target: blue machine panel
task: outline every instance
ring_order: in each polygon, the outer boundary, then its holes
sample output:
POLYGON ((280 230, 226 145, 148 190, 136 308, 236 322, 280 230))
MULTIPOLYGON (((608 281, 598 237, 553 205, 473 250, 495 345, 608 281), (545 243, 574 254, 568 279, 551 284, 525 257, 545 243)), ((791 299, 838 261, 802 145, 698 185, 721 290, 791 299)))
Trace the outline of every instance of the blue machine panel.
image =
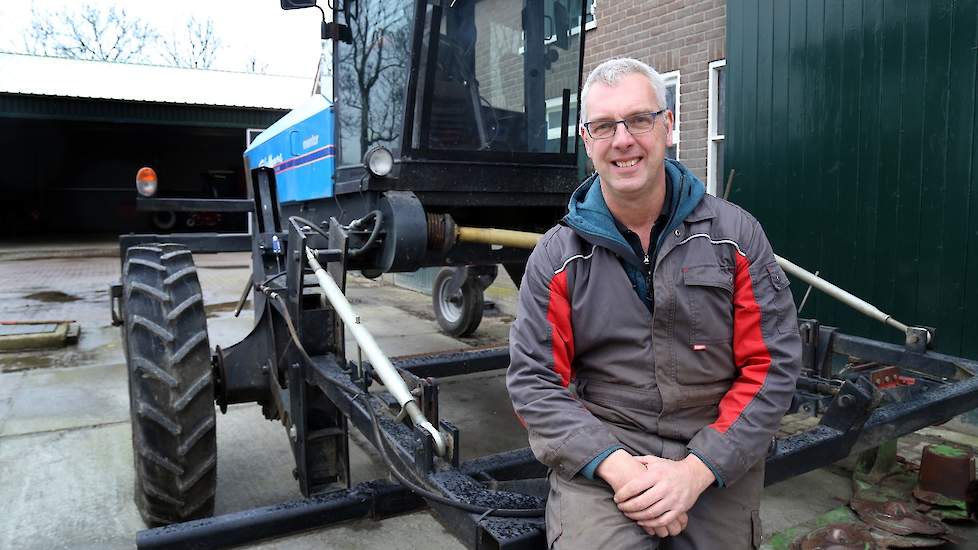
POLYGON ((335 146, 333 142, 334 126, 334 109, 330 102, 320 95, 315 95, 302 105, 286 115, 259 135, 244 153, 245 163, 248 170, 265 166, 274 168, 279 202, 283 203, 332 197, 335 160, 335 146))

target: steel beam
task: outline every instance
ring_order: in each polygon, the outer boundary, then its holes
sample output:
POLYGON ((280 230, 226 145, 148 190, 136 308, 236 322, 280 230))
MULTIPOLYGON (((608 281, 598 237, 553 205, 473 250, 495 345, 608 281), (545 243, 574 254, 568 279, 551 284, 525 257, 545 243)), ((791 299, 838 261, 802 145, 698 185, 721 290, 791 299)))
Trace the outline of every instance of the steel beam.
POLYGON ((978 406, 978 377, 967 380, 931 388, 906 400, 893 402, 872 411, 861 430, 843 432, 824 425, 819 426, 800 434, 777 440, 773 452, 767 459, 765 484, 769 485, 826 466, 853 453, 877 447, 884 442, 929 426, 943 423, 978 406))
POLYGON ((424 501, 400 485, 382 479, 358 484, 353 488, 307 499, 298 500, 167 526, 144 530, 137 534, 136 544, 139 550, 188 548, 207 550, 231 547, 360 518, 378 519, 424 507, 424 501))
POLYGON ((144 211, 202 212, 241 212, 245 213, 254 211, 255 205, 251 199, 210 199, 188 198, 151 198, 137 197, 137 210, 144 211))
POLYGON ((249 234, 241 233, 180 233, 176 234, 137 234, 123 235, 119 237, 121 258, 123 262, 127 249, 132 246, 149 243, 171 243, 182 244, 195 253, 244 252, 250 252, 252 248, 252 239, 249 234))
POLYGON ((433 354, 406 356, 392 358, 392 362, 395 367, 406 371, 420 378, 435 377, 446 377, 507 368, 509 364, 509 355, 508 346, 433 354))

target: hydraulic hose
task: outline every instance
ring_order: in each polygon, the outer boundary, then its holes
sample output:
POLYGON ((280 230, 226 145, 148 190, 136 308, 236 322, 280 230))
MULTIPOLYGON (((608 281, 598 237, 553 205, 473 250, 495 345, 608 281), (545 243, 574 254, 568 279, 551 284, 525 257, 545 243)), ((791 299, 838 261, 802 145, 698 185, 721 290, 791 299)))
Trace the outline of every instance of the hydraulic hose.
POLYGON ((356 249, 352 249, 347 252, 349 257, 356 257, 361 255, 370 249, 376 242, 383 224, 384 218, 383 212, 379 210, 373 210, 361 218, 350 223, 349 228, 356 229, 370 218, 374 218, 373 226, 370 234, 366 242, 360 247, 356 249))

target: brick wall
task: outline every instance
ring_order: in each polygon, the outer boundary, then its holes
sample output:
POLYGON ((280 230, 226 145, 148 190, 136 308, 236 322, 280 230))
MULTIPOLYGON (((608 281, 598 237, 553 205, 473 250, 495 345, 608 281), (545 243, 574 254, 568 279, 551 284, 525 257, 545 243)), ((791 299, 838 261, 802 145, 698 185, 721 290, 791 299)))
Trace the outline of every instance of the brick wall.
POLYGON ((680 136, 679 159, 706 183, 707 154, 709 62, 725 58, 725 0, 596 0, 596 27, 587 32, 585 44, 585 75, 600 62, 613 57, 633 57, 648 63, 660 73, 680 70, 680 136))

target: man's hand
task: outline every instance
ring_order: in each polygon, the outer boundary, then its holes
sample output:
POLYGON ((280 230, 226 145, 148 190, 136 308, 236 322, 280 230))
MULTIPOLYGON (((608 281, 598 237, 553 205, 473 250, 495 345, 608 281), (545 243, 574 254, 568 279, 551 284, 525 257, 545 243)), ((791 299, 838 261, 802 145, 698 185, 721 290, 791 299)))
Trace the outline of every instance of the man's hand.
MULTIPOLYGON (((642 487, 641 479, 651 482, 640 491, 651 489, 654 478, 650 477, 647 467, 649 458, 661 460, 656 457, 635 457, 622 449, 614 452, 601 462, 595 472, 597 476, 606 481, 616 493, 616 502, 618 502, 617 493, 626 486, 642 487)), ((686 513, 681 513, 668 523, 653 525, 649 521, 637 523, 648 533, 662 538, 677 535, 685 529, 688 521, 686 513)))
POLYGON ((681 461, 674 461, 652 456, 635 457, 636 460, 644 464, 648 470, 646 474, 627 483, 615 490, 615 501, 622 512, 631 519, 637 522, 647 531, 653 530, 658 536, 664 530, 670 533, 681 518, 685 519, 686 513, 695 503, 702 492, 714 482, 715 478, 707 466, 694 455, 691 454, 681 461))
POLYGON ((616 492, 628 483, 646 474, 647 470, 646 465, 623 449, 618 449, 602 461, 595 470, 595 474, 606 482, 611 486, 612 490, 616 492))

